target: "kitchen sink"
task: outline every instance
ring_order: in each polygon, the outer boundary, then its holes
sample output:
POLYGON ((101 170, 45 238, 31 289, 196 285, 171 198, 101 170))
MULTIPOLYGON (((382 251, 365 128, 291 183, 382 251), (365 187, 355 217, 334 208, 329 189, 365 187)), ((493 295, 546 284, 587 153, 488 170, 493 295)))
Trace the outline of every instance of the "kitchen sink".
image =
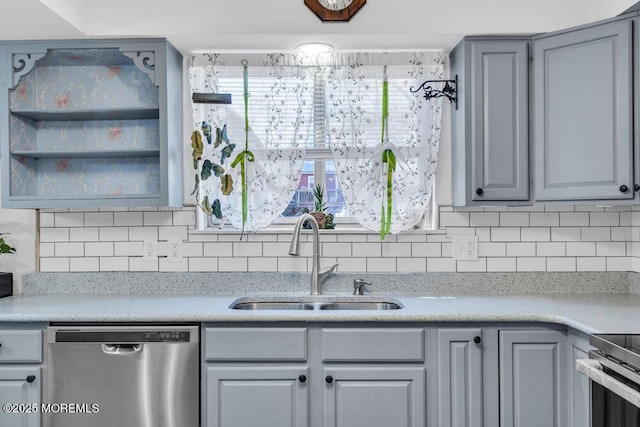
POLYGON ((361 300, 321 299, 283 300, 255 300, 244 298, 238 300, 231 304, 230 308, 237 310, 324 310, 330 311, 341 310, 372 310, 376 311, 401 309, 402 305, 398 302, 394 300, 373 300, 369 299, 361 300))

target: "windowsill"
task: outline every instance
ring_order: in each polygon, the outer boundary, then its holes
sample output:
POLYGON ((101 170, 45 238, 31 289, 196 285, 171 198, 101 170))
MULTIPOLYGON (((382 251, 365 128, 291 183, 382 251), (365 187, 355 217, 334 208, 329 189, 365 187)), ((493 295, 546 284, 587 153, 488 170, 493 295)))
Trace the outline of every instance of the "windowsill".
MULTIPOLYGON (((345 226, 338 226, 334 229, 321 229, 320 234, 334 234, 338 235, 342 234, 377 235, 381 233, 365 229, 361 227, 345 226)), ((234 235, 240 236, 242 234, 240 230, 231 228, 226 228, 220 229, 211 228, 207 229, 196 229, 188 230, 188 234, 199 235, 209 235, 213 234, 234 235)), ((293 232, 294 224, 289 225, 271 226, 269 228, 251 232, 247 232, 244 234, 289 234, 293 232)), ((446 234, 446 230, 442 229, 413 229, 402 232, 401 235, 414 235, 437 234, 446 234)))

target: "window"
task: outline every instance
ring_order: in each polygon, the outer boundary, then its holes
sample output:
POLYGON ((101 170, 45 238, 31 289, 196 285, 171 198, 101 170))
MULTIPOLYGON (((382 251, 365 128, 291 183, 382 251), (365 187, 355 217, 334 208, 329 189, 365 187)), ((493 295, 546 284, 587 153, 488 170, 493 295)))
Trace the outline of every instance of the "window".
MULTIPOLYGON (((346 209, 345 195, 340 184, 349 156, 341 157, 335 141, 354 140, 357 146, 355 150, 371 150, 381 143, 381 65, 358 67, 358 76, 347 75, 351 70, 347 67, 324 68, 319 66, 291 67, 296 73, 262 64, 249 66, 249 123, 250 129, 249 148, 257 157, 297 155, 290 153, 301 147, 300 163, 295 166, 297 186, 290 187, 284 207, 278 211, 279 216, 272 224, 292 224, 304 210, 315 211, 318 185, 322 190, 322 205, 334 216, 336 224, 349 224, 349 229, 359 225, 346 209), (357 127, 353 127, 353 119, 357 114, 357 127)), ((223 93, 232 93, 233 104, 209 111, 207 120, 225 124, 230 138, 237 148, 230 158, 231 162, 244 145, 245 134, 242 67, 236 66, 211 67, 211 90, 223 93)), ((402 68, 398 67, 388 77, 390 91, 390 113, 396 119, 388 123, 389 132, 398 150, 414 146, 419 139, 415 115, 408 112, 414 110, 417 96, 406 90, 411 82, 409 67, 402 68)), ((406 156, 408 167, 418 170, 423 159, 406 156)), ((433 203, 422 223, 421 228, 429 228, 433 208, 433 203)), ((218 219, 208 217, 207 227, 218 228, 222 225, 218 219)), ((238 178, 234 176, 234 182, 238 185, 238 178)))

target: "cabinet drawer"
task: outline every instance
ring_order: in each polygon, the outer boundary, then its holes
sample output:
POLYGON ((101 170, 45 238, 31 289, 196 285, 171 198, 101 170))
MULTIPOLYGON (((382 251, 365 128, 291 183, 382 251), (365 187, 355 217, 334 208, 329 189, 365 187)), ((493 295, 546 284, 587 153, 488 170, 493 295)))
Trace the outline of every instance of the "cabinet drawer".
POLYGON ((207 361, 235 360, 252 361, 307 361, 307 328, 205 328, 205 357, 207 361))
POLYGON ((322 329, 322 355, 323 361, 389 361, 422 362, 424 358, 424 330, 417 328, 405 328, 371 329, 367 328, 345 329, 328 329, 322 329))
POLYGON ((41 330, 0 330, 0 363, 40 363, 42 360, 42 345, 43 339, 41 330))

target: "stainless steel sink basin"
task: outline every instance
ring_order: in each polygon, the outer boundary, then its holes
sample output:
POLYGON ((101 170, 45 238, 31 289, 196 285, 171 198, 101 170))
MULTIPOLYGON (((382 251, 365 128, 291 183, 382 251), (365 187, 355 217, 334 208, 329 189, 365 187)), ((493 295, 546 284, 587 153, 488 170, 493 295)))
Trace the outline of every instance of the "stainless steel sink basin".
POLYGON ((302 300, 254 300, 247 298, 242 298, 231 304, 230 308, 237 310, 341 310, 372 310, 376 311, 401 309, 402 305, 398 302, 393 300, 373 300, 369 299, 363 300, 334 300, 330 299, 302 300))

